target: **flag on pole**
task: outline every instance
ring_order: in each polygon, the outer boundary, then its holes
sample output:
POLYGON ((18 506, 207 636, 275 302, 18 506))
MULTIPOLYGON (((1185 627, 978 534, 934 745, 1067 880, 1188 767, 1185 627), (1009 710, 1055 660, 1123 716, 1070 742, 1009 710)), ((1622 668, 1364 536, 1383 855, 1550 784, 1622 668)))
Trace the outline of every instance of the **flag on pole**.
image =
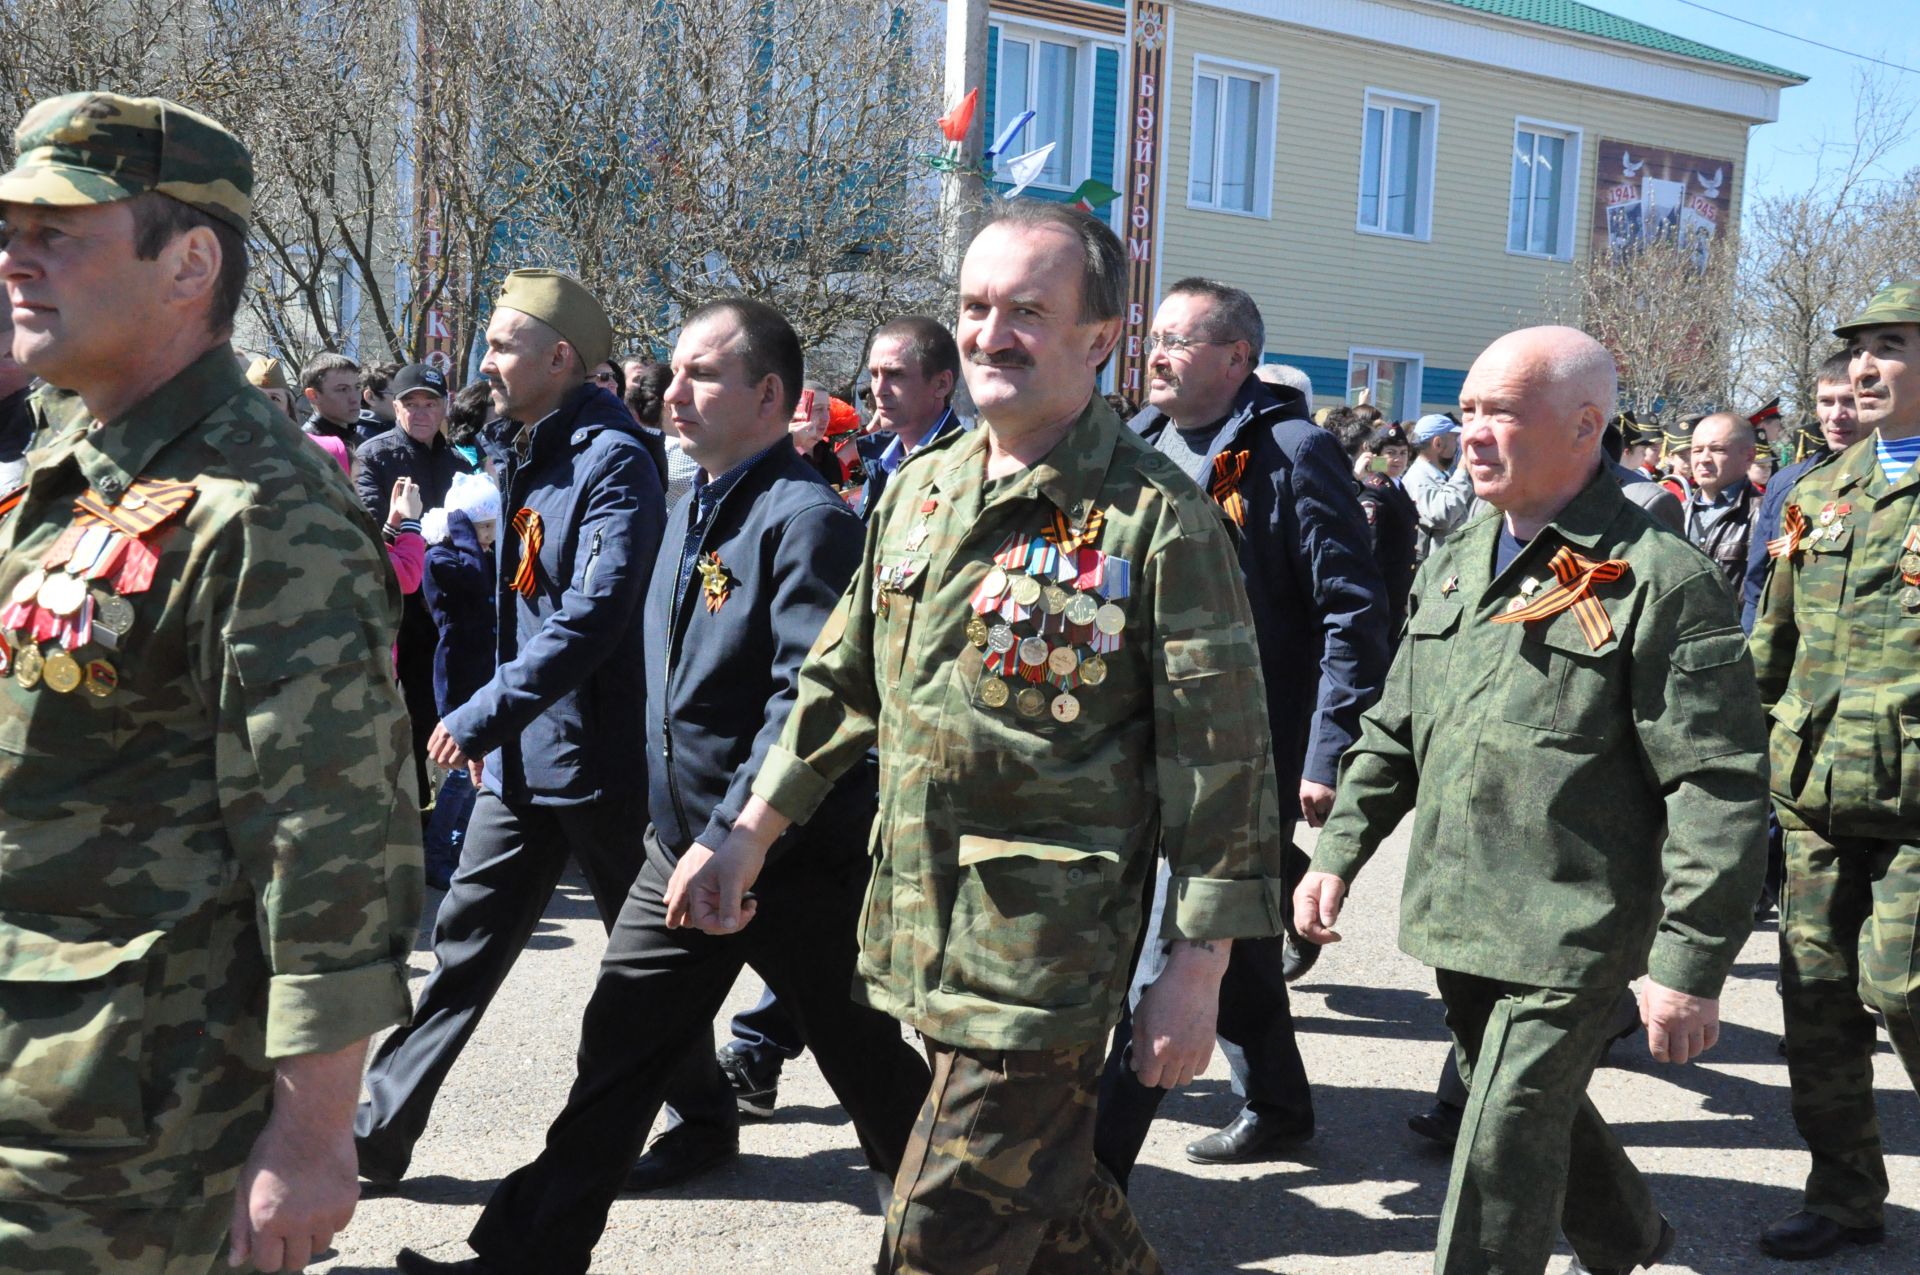
POLYGON ((1007 173, 1013 184, 1007 195, 1009 199, 1017 197, 1034 181, 1040 176, 1056 144, 1048 143, 1042 147, 1013 158, 1007 162, 1007 173))
POLYGON ((938 123, 943 136, 949 142, 961 144, 969 133, 977 103, 979 91, 977 87, 970 90, 959 104, 939 119, 938 123))
POLYGON ((1029 109, 1024 111, 1006 126, 992 144, 984 153, 987 158, 995 157, 1005 150, 1024 127, 1036 117, 1036 111, 1029 109))
POLYGON ((1085 212, 1092 213, 1119 198, 1119 192, 1105 183, 1089 177, 1072 194, 1074 206, 1085 212))

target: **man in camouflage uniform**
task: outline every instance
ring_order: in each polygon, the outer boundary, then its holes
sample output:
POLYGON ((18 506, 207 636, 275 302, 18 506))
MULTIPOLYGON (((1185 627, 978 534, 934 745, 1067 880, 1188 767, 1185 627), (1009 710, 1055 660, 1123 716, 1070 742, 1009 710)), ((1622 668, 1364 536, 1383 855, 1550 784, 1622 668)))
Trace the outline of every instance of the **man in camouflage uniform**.
POLYGON ((24 488, 0 495, 0 1011, 0 1270, 85 1274, 205 1275, 230 1235, 233 1261, 262 1270, 300 1270, 350 1217, 356 1197, 351 1119, 367 1037, 406 1016, 405 973, 421 890, 416 815, 405 786, 406 722, 387 670, 400 599, 371 524, 330 460, 243 378, 227 340, 244 281, 251 166, 245 147, 213 121, 165 101, 85 93, 39 103, 18 128, 18 166, 0 178, 0 274, 19 322, 12 349, 27 369, 73 392, 40 392, 40 432, 24 488))
POLYGON ((1600 448, 1617 390, 1612 359, 1595 340, 1570 328, 1542 328, 1504 336, 1476 361, 1462 391, 1464 458, 1478 497, 1500 512, 1451 535, 1422 566, 1402 646, 1360 740, 1344 759, 1334 807, 1294 901, 1303 938, 1329 941, 1350 881, 1410 811, 1415 818, 1402 901, 1400 947, 1434 968, 1469 1097, 1459 1133, 1434 1267, 1442 1275, 1540 1275, 1562 1229, 1578 1257, 1569 1272, 1621 1275, 1662 1258, 1675 1240, 1643 1179, 1584 1093, 1628 981, 1650 973, 1639 998, 1654 1058, 1684 1063, 1716 1042, 1719 989, 1749 930, 1764 854, 1763 720, 1745 647, 1725 588, 1706 559, 1629 504, 1600 448))
POLYGON ((1115 1182, 1093 1157, 1095 1094, 1105 1037, 1120 1012, 1158 844, 1173 869, 1163 928, 1174 952, 1137 1009, 1133 1064, 1147 1085, 1184 1085, 1208 1060, 1228 939, 1281 931, 1279 804, 1252 618, 1224 522, 1190 479, 1127 430, 1096 392, 1096 374, 1120 335, 1124 250, 1107 227, 1062 205, 1014 203, 978 233, 961 268, 958 343, 981 428, 944 437, 898 469, 870 523, 862 567, 802 669, 799 701, 726 842, 704 865, 683 859, 669 903, 702 928, 726 934, 753 915, 740 901, 780 827, 810 817, 840 775, 878 743, 881 799, 855 995, 924 1033, 933 1055, 933 1084, 893 1190, 881 1266, 894 1275, 1161 1271, 1115 1182))
POLYGON ((1916 919, 1920 919, 1920 469, 1911 464, 1920 440, 1920 281, 1884 288, 1861 315, 1835 332, 1847 341, 1857 415, 1868 435, 1801 477, 1790 495, 1751 641, 1762 696, 1773 719, 1770 749, 1773 800, 1783 828, 1786 870, 1780 923, 1786 1044, 1794 1119, 1813 1156, 1802 1210, 1767 1229, 1759 1242, 1773 1256, 1798 1259, 1827 1255, 1842 1244, 1880 1243, 1887 1184, 1873 1094, 1874 1023, 1866 1007, 1878 1009, 1909 1077, 1920 1085, 1920 1033, 1914 1019, 1916 919))

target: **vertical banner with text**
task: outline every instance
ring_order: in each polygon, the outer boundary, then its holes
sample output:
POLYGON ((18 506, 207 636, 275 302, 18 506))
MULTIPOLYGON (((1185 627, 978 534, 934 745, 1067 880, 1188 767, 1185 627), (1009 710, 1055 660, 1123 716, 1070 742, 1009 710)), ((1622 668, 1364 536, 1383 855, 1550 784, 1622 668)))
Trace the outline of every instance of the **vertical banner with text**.
POLYGON ((1161 156, 1160 142, 1165 82, 1163 71, 1170 34, 1170 16, 1162 0, 1135 0, 1132 9, 1126 179, 1123 191, 1123 220, 1119 230, 1127 251, 1128 269, 1127 304, 1115 385, 1119 392, 1137 401, 1143 396, 1146 341, 1155 301, 1161 156))

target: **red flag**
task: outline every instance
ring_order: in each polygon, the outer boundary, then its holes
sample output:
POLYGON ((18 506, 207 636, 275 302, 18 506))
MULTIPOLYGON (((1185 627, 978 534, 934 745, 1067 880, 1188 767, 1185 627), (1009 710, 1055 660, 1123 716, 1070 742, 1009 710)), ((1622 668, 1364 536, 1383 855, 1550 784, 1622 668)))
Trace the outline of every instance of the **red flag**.
POLYGON ((961 103, 939 119, 939 128, 947 141, 955 143, 963 142, 970 130, 979 94, 978 88, 970 89, 961 103))

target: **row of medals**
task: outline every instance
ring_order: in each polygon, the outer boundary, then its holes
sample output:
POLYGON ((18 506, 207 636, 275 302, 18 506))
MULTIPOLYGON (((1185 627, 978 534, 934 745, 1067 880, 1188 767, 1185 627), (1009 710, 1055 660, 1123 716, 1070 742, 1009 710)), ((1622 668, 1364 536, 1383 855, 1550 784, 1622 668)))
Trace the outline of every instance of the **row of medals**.
MULTIPOLYGON (((1909 548, 1901 556, 1897 564, 1904 584, 1896 598, 1906 615, 1920 615, 1920 552, 1909 548)), ((1909 540, 1916 539, 1914 533, 1909 532, 1909 540)))
MULTIPOLYGON (((117 594, 88 588, 88 571, 108 553, 118 532, 101 524, 84 533, 62 571, 36 567, 14 585, 10 599, 17 608, 35 606, 62 621, 65 632, 79 631, 94 643, 111 650, 130 631, 135 617, 131 602, 117 594)), ((90 659, 84 666, 64 644, 45 654, 30 632, 16 630, 11 672, 18 684, 29 690, 42 684, 63 695, 82 689, 99 699, 112 695, 118 687, 118 672, 107 659, 90 659)), ((74 646, 83 648, 87 641, 75 641, 74 646)))
MULTIPOLYGON (((1909 529, 1897 564, 1903 586, 1895 597, 1906 615, 1920 615, 1920 525, 1909 529)), ((1847 527, 1846 518, 1852 511, 1852 505, 1828 503, 1817 517, 1815 526, 1805 535, 1805 543, 1810 546, 1817 545, 1824 540, 1838 541, 1847 527)))
MULTIPOLYGON (((996 565, 987 575, 981 596, 991 600, 1011 594, 1013 602, 1044 615, 1060 615, 1069 624, 1090 628, 1110 637, 1117 637, 1125 627, 1125 613, 1116 603, 1099 603, 1092 597, 1025 574, 1015 575, 996 565)), ((965 634, 971 644, 998 656, 1014 650, 1023 669, 1042 669, 1060 679, 1074 678, 1088 686, 1099 686, 1108 676, 1106 661, 1096 652, 1082 657, 1072 642, 1052 647, 1044 636, 1015 637, 1009 622, 991 623, 977 614, 966 621, 965 634)), ((1078 719, 1082 706, 1072 693, 1064 689, 1049 702, 1044 692, 1032 684, 1015 693, 1003 678, 989 673, 978 686, 981 701, 996 710, 1012 702, 1021 714, 1034 719, 1048 713, 1064 724, 1078 719)))

